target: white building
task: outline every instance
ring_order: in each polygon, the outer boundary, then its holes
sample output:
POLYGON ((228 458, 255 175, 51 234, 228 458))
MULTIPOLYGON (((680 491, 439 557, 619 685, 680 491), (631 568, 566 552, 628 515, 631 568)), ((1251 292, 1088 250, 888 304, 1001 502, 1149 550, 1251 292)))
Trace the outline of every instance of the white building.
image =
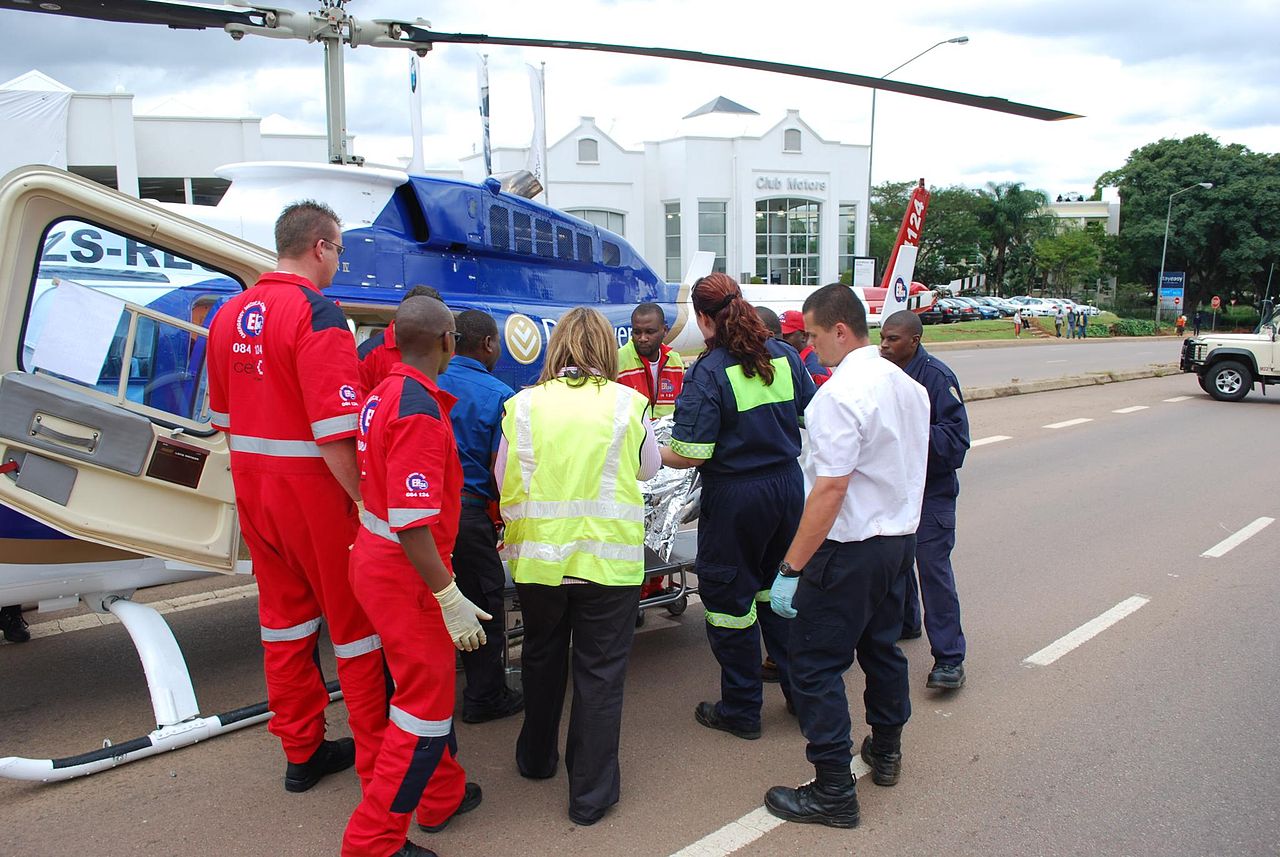
MULTIPOLYGON (((679 137, 644 143, 640 150, 627 149, 611 138, 591 117, 582 117, 578 127, 547 148, 548 203, 623 235, 667 280, 679 280, 697 249, 716 253, 715 268, 742 280, 813 285, 836 281, 866 249, 867 147, 825 140, 793 110, 770 124, 748 108, 719 97, 685 117, 679 137)), ((493 151, 493 171, 498 174, 524 168, 528 149, 500 148, 493 151)), ((482 154, 463 158, 463 177, 476 182, 484 179, 482 154)))
POLYGON ((1118 235, 1120 225, 1120 200, 1118 187, 1104 187, 1101 192, 1101 200, 1085 200, 1080 193, 1059 195, 1054 202, 1048 204, 1046 208, 1063 222, 1073 224, 1082 228, 1087 224, 1096 223, 1102 224, 1104 233, 1110 235, 1118 235))

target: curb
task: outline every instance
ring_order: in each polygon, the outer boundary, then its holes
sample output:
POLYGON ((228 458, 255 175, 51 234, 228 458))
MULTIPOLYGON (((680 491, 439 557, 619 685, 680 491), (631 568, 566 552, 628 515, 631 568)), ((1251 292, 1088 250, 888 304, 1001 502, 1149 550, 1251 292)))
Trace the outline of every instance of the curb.
POLYGON ((1112 383, 1181 374, 1176 364, 1155 364, 1146 369, 1096 373, 985 387, 961 388, 966 402, 978 401, 1025 394, 1108 384, 1112 383))
POLYGON ((976 340, 967 340, 940 342, 930 342, 923 338, 921 342, 931 353, 951 350, 1001 348, 1029 346, 1031 347, 1055 344, 1078 343, 1083 346, 1093 343, 1113 343, 1125 341, 1180 342, 1186 338, 1173 335, 1166 336, 1132 337, 1094 337, 1082 340, 1069 340, 1052 336, 1022 339, 976 340))

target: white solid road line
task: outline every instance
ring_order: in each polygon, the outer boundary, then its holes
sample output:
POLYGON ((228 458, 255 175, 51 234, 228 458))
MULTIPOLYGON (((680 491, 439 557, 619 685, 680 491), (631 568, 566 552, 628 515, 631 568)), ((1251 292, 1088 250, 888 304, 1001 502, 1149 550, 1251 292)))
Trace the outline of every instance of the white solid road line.
POLYGON ((974 448, 1011 439, 1011 436, 995 435, 971 441, 970 447, 974 448))
POLYGON ((1065 359, 1059 359, 1057 360, 1051 360, 1045 361, 1049 364, 1065 363, 1069 361, 1065 359))
MULTIPOLYGON (((725 857, 756 841, 785 822, 771 814, 762 806, 674 853, 671 857, 725 857)), ((870 773, 870 768, 856 756, 851 766, 855 777, 861 778, 870 773)))
POLYGON ((1136 412, 1150 408, 1147 406, 1137 405, 1114 410, 1111 412, 1118 414, 1127 414, 1136 412))
POLYGON ((1048 429, 1057 429, 1069 427, 1086 423, 1093 420, 1090 418, 1077 418, 1060 422, 1044 425, 1043 428, 1048 429))
POLYGON ((1275 518, 1265 517, 1260 517, 1251 523, 1201 554, 1202 557, 1217 558, 1224 555, 1274 522, 1275 518))
POLYGON ((1140 595, 1134 595, 1118 604, 1094 619, 1082 625, 1056 641, 1026 658, 1023 663, 1028 665, 1045 666, 1049 665, 1148 603, 1150 599, 1140 595))
POLYGON ((1177 397, 1168 398, 1163 400, 1164 402, 1175 403, 1189 400, 1193 397, 1189 396, 1175 396, 1177 397))

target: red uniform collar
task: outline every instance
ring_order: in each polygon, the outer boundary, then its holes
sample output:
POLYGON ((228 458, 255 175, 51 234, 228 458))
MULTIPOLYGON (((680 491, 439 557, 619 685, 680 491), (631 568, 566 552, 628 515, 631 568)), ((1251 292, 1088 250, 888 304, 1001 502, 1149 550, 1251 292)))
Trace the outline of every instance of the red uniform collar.
POLYGON ((322 290, 308 279, 302 276, 296 274, 279 271, 274 271, 263 274, 258 283, 268 281, 283 282, 298 285, 316 292, 323 294, 322 290))
POLYGON ((660 344, 659 354, 652 362, 639 353, 637 348, 636 350, 633 342, 632 344, 633 350, 635 350, 638 358, 644 363, 650 364, 655 362, 661 364, 665 363, 666 358, 672 349, 672 347, 666 344, 660 344))
POLYGON ((414 380, 421 384, 447 411, 457 402, 457 398, 448 392, 442 389, 431 379, 415 368, 403 362, 396 362, 390 370, 389 375, 400 375, 414 380))
POLYGON ((394 319, 388 323, 388 325, 384 331, 384 345, 388 348, 396 348, 394 328, 394 319))

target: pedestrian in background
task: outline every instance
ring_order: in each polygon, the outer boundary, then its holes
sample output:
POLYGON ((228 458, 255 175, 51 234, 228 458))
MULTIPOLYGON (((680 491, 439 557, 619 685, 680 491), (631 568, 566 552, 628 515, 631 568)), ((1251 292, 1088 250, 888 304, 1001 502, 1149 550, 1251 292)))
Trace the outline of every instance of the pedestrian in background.
POLYGON ((959 381, 948 366, 925 349, 921 342, 923 331, 919 317, 908 311, 899 311, 883 321, 880 355, 898 366, 927 391, 930 404, 929 450, 920 522, 916 532, 915 565, 919 575, 918 586, 915 572, 909 573, 902 626, 904 639, 921 636, 921 598, 924 606, 923 626, 928 633, 934 663, 927 680, 927 687, 937 689, 957 689, 965 683, 964 661, 967 647, 961 624, 959 602, 951 560, 956 534, 956 505, 959 491, 958 474, 970 445, 969 424, 959 381))
POLYGON ((1203 312, 1197 309, 1194 314, 1193 319, 1193 336, 1198 337, 1200 336, 1203 319, 1203 312))
POLYGON ((597 311, 579 306, 562 317, 551 335, 539 383, 516 394, 507 404, 495 474, 501 489, 502 513, 506 523, 504 555, 509 562, 520 600, 525 627, 522 668, 526 712, 515 753, 520 774, 530 779, 555 777, 559 759, 559 729, 571 658, 573 691, 565 754, 569 785, 569 819, 579 825, 594 825, 620 797, 619 748, 625 676, 644 575, 644 503, 637 480, 653 478, 660 466, 659 450, 646 415, 648 399, 616 381, 618 352, 614 327, 597 311))
POLYGON ((684 390, 677 402, 670 446, 662 448, 662 463, 675 468, 699 467, 703 486, 695 567, 710 646, 721 667, 720 700, 700 702, 693 712, 698 723, 748 740, 760 737, 763 696, 760 650, 761 637, 778 670, 783 695, 790 707, 786 623, 764 606, 780 561, 798 526, 804 496, 803 477, 797 458, 801 451, 799 419, 815 391, 814 383, 795 349, 770 337, 754 308, 743 299, 738 283, 724 273, 714 273, 696 282, 691 303, 708 348, 686 376, 684 390))
POLYGON ((856 657, 866 676, 864 702, 871 733, 860 751, 871 766, 873 782, 885 787, 897 783, 901 764, 901 732, 910 715, 907 661, 897 646, 908 575, 911 571, 929 453, 929 398, 924 389, 870 346, 863 304, 847 287, 835 283, 813 292, 804 303, 805 325, 823 363, 834 368, 832 379, 819 390, 805 413, 817 476, 806 501, 801 524, 781 563, 771 593, 771 610, 790 619, 791 687, 815 780, 798 788, 774 787, 764 796, 768 812, 785 819, 845 828, 858 826, 860 815, 852 762, 851 721, 844 676, 856 657))
POLYGON ((1186 325, 1186 318, 1184 314, 1180 314, 1176 320, 1176 332, 1179 337, 1183 337, 1186 325))
POLYGON ((1023 325, 1023 316, 1021 308, 1014 311, 1013 320, 1015 334, 1015 338, 1020 338, 1023 325))
POLYGON ((1077 313, 1078 338, 1082 339, 1087 338, 1088 314, 1082 309, 1077 313))
POLYGON ((1071 307, 1066 314, 1067 336, 1068 339, 1074 338, 1075 334, 1078 313, 1076 307, 1071 307))
POLYGON ((1061 306, 1059 306, 1055 314, 1055 334, 1057 338, 1061 338, 1065 317, 1065 313, 1061 306))

